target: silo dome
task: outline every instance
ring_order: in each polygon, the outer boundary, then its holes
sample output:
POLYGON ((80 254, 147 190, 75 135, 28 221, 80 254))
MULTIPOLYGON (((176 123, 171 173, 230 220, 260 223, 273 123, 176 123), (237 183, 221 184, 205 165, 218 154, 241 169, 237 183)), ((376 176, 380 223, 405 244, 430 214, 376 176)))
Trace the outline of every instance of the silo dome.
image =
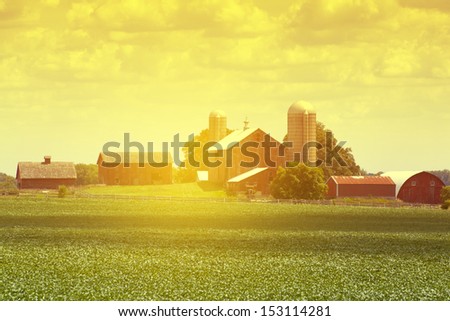
POLYGON ((227 135, 227 118, 225 112, 221 110, 213 110, 209 115, 209 140, 212 141, 217 142, 222 139, 227 135))
POLYGON ((220 110, 215 110, 211 112, 209 116, 210 117, 226 117, 226 115, 224 111, 220 110))
POLYGON ((303 101, 297 101, 291 105, 288 111, 288 114, 302 114, 306 112, 311 113, 315 113, 314 107, 309 102, 303 101))

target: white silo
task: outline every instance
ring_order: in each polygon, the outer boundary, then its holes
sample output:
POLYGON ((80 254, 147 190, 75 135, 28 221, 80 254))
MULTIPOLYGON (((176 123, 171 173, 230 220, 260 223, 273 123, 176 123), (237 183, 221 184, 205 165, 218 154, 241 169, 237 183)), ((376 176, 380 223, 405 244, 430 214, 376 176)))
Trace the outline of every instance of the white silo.
POLYGON ((219 141, 227 135, 227 119, 226 115, 223 111, 219 110, 215 110, 210 113, 209 118, 209 141, 219 142, 217 141, 219 141))
POLYGON ((300 160, 306 163, 307 161, 315 163, 317 159, 317 153, 315 148, 308 148, 308 160, 304 159, 303 149, 306 144, 310 142, 316 142, 316 132, 317 128, 316 121, 316 113, 313 107, 310 103, 303 101, 299 101, 292 104, 288 111, 288 130, 287 141, 292 144, 292 148, 287 148, 287 161, 294 161, 295 155, 302 155, 300 160))

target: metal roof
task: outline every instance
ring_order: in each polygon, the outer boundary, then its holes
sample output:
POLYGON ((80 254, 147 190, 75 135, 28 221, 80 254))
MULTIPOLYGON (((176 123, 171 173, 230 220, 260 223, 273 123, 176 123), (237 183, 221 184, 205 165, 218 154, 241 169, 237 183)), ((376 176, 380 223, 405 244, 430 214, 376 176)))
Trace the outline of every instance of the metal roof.
POLYGON ((260 128, 248 128, 250 129, 246 129, 236 130, 228 135, 218 142, 209 148, 208 150, 212 152, 220 150, 227 150, 231 148, 258 130, 260 128))
POLYGON ((333 180, 339 185, 395 185, 395 183, 390 177, 374 176, 332 176, 329 178, 333 180))
MULTIPOLYGON (((139 164, 140 160, 140 156, 142 156, 145 164, 157 164, 155 163, 161 164, 168 163, 172 163, 173 161, 171 154, 167 152, 154 152, 150 153, 146 152, 144 153, 134 152, 127 153, 121 152, 113 152, 120 156, 121 163, 125 163, 125 156, 129 154, 129 164, 139 164), (151 162, 149 162, 149 154, 153 155, 152 156, 151 162)), ((113 164, 117 163, 114 157, 105 154, 103 152, 99 154, 97 164, 99 164, 102 159, 104 162, 113 164)))
POLYGON ((389 176, 395 183, 396 185, 396 196, 398 196, 398 194, 401 188, 406 181, 413 176, 423 172, 424 171, 389 171, 391 172, 386 172, 381 175, 383 177, 389 176))
POLYGON ((248 129, 244 129, 236 130, 231 133, 215 144, 208 149, 209 152, 212 152, 221 150, 225 151, 228 150, 246 138, 254 133, 259 130, 265 135, 270 135, 271 139, 279 143, 280 145, 279 141, 269 134, 268 134, 259 128, 246 128, 248 129))
POLYGON ((48 164, 37 162, 19 162, 17 167, 17 171, 16 178, 27 179, 76 179, 77 176, 74 164, 71 162, 52 162, 48 164))
POLYGON ((268 167, 263 167, 265 168, 255 168, 244 173, 234 177, 228 180, 228 183, 238 183, 244 180, 262 172, 268 169, 268 167))

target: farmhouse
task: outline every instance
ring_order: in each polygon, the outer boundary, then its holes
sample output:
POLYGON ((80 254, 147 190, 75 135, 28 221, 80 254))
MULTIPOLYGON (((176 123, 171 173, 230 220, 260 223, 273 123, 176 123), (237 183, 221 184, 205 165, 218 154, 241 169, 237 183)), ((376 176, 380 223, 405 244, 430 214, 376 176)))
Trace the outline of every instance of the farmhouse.
POLYGON ((172 184, 172 168, 173 160, 171 154, 166 152, 141 153, 137 152, 121 153, 114 153, 114 156, 108 155, 104 153, 100 153, 97 161, 99 182, 108 185, 141 185, 164 184, 172 184))
POLYGON ((440 203, 440 192, 445 185, 440 178, 428 172, 424 171, 411 172, 409 171, 395 171, 384 173, 382 176, 391 178, 396 184, 396 197, 401 200, 408 203, 436 204, 440 203))
POLYGON ((332 176, 327 180, 328 192, 328 197, 331 198, 354 197, 371 197, 392 198, 396 198, 396 186, 394 182, 390 177, 372 176, 332 176))
POLYGON ((76 183, 77 176, 74 164, 71 162, 52 162, 50 156, 44 156, 44 162, 19 162, 17 166, 16 176, 17 186, 21 189, 57 189, 60 185, 64 185, 68 186, 73 185, 76 183))

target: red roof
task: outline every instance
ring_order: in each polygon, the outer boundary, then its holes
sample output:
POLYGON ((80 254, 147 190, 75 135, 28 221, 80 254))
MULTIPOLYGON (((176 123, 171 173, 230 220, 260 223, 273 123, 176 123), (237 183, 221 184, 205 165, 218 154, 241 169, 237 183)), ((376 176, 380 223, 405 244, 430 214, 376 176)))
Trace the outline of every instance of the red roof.
POLYGON ((332 176, 330 179, 334 180, 338 185, 395 185, 394 181, 389 177, 383 176, 332 176))

